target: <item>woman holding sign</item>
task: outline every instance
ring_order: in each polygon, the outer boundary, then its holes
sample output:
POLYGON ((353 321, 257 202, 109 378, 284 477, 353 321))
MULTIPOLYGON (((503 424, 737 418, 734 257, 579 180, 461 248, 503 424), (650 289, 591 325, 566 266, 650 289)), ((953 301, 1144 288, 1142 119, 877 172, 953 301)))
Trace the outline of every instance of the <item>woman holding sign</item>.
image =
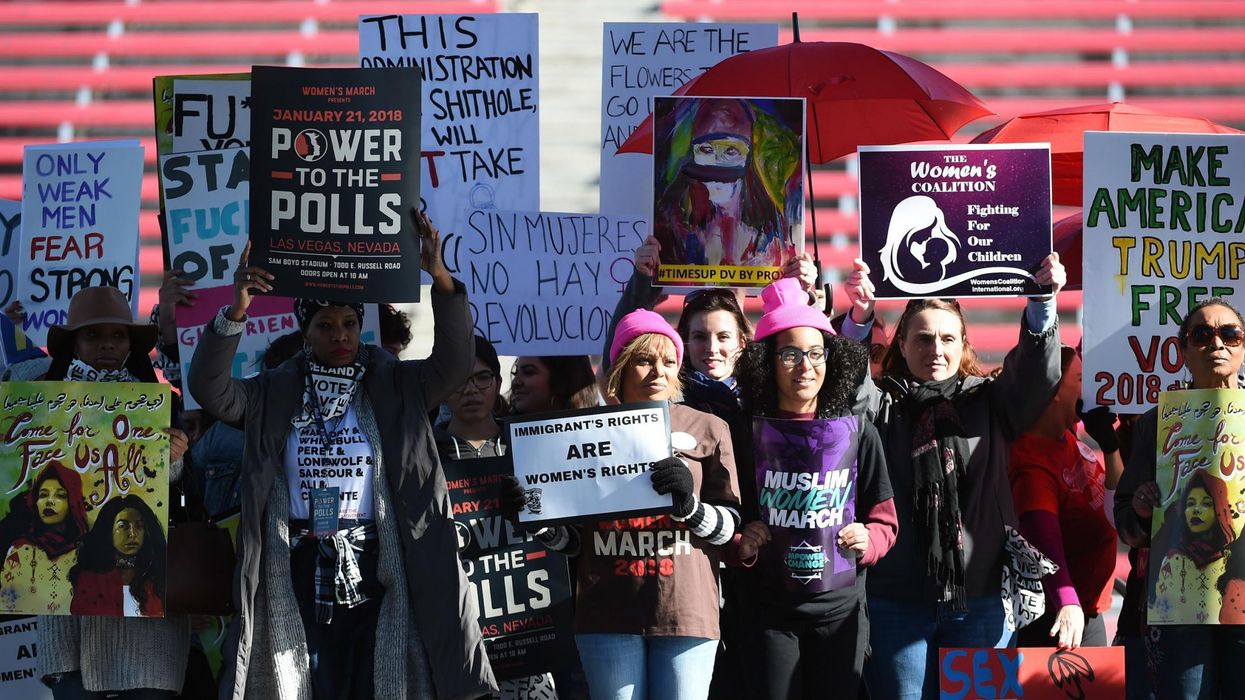
MULTIPOLYGON (((1241 540, 1235 536, 1229 497, 1218 478, 1200 470, 1191 474, 1168 512, 1165 524, 1151 544, 1151 520, 1155 510, 1164 507, 1156 478, 1159 415, 1157 406, 1141 416, 1135 428, 1133 449, 1115 495, 1115 524, 1122 540, 1133 547, 1150 547, 1150 557, 1164 557, 1158 578, 1151 578, 1150 586, 1170 604, 1181 600, 1176 590, 1185 587, 1184 601, 1169 612, 1195 605, 1197 596, 1204 594, 1214 610, 1203 613, 1206 624, 1168 624, 1150 626, 1152 638, 1157 632, 1157 696, 1163 700, 1229 698, 1245 698, 1245 685, 1241 684, 1240 669, 1245 666, 1245 626, 1219 624, 1219 584, 1225 570, 1224 547, 1241 540), (1185 574, 1183 582, 1171 575, 1178 568, 1185 574)), ((1245 359, 1245 320, 1231 304, 1217 297, 1200 302, 1183 320, 1177 334, 1193 389, 1239 389, 1238 374, 1245 359)), ((1127 675, 1147 673, 1147 669, 1128 668, 1127 675)))
MULTIPOLYGON (((1002 647, 1010 644, 1016 623, 1008 619, 1001 582, 1008 560, 1008 529, 1017 526, 1007 474, 1011 444, 1042 412, 1060 380, 1060 344, 1054 299, 1067 277, 1056 253, 1049 254, 1036 273, 1038 283, 1052 286, 1052 295, 1029 300, 1022 318, 1018 350, 1008 357, 998 378, 985 378, 976 361, 959 304, 953 300, 917 299, 910 301, 899 319, 867 412, 881 434, 901 530, 889 555, 875 566, 867 581, 872 653, 865 678, 872 696, 899 699, 939 696, 939 647, 1002 647)), ((868 325, 873 316, 874 296, 867 266, 859 258, 845 288, 852 303, 849 315, 854 323, 868 325)))
POLYGON ((856 698, 869 636, 864 610, 865 571, 884 557, 896 538, 898 526, 879 436, 871 424, 852 414, 859 378, 865 375, 869 356, 862 345, 835 334, 823 313, 806 305, 806 295, 793 279, 772 283, 762 294, 765 312, 757 326, 757 340, 749 345, 739 366, 746 407, 754 418, 755 499, 745 499, 746 527, 740 545, 740 556, 751 556, 762 543, 750 604, 756 608, 759 662, 754 696, 776 700, 797 700, 828 695, 856 698))
POLYGON ((476 602, 460 565, 450 503, 428 419, 428 407, 438 405, 469 376, 473 360, 472 326, 464 287, 450 276, 441 259, 439 235, 424 214, 413 214, 422 242, 423 267, 433 278, 431 301, 437 331, 431 356, 425 361, 400 361, 377 347, 359 345, 363 306, 300 298, 295 310, 306 349, 291 360, 249 379, 231 379, 231 365, 254 294, 273 291, 271 274, 247 263, 249 244, 235 273, 234 300, 205 329, 189 377, 189 387, 208 412, 225 421, 246 426, 233 622, 221 675, 222 692, 269 698, 326 698, 477 697, 496 688, 478 628, 476 602))

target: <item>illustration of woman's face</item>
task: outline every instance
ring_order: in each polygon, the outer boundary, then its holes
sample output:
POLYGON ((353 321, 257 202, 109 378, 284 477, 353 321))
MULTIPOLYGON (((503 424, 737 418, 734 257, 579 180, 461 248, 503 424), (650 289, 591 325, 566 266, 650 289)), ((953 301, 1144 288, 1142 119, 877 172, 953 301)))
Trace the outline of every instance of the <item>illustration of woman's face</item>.
POLYGON ((700 141, 692 146, 693 161, 698 165, 703 165, 721 167, 742 167, 746 162, 750 148, 747 142, 737 138, 727 136, 700 141))
POLYGON ((124 556, 134 556, 141 550, 145 539, 145 527, 141 513, 133 508, 125 508, 118 513, 113 527, 113 539, 114 547, 118 553, 124 556))
POLYGON ((1185 516, 1189 531, 1196 534, 1203 534, 1210 530, 1215 520, 1214 505, 1213 501, 1207 490, 1201 487, 1195 487, 1190 490, 1185 503, 1185 516))
POLYGON ((38 487, 36 505, 40 520, 44 525, 51 526, 62 525, 66 520, 69 510, 68 492, 58 480, 49 478, 42 481, 38 487))

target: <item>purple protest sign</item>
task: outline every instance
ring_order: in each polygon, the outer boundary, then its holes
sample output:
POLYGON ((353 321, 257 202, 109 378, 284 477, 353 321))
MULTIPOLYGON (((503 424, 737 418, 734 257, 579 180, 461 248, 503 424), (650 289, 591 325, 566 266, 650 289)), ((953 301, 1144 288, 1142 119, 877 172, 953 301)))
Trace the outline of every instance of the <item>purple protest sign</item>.
POLYGON ((856 575, 856 560, 836 546, 836 537, 843 526, 854 521, 856 493, 857 456, 860 428, 859 417, 849 416, 834 419, 790 420, 755 418, 753 425, 756 476, 761 519, 770 527, 772 539, 762 550, 763 565, 770 575, 778 574, 788 590, 817 594, 854 585, 856 575))
POLYGON ((1037 283, 1034 274, 1051 249, 1050 153, 1048 144, 1012 144, 1004 145, 917 146, 872 146, 859 148, 859 160, 861 257, 870 267, 878 298, 1040 295, 1050 291, 1037 283))

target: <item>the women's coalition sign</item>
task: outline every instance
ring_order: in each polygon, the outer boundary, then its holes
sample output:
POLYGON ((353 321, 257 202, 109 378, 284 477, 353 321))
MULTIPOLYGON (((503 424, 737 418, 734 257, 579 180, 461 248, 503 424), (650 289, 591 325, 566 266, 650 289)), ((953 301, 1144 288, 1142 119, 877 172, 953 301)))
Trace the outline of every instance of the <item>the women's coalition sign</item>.
POLYGON ((1148 621, 1153 624, 1245 624, 1245 546, 1238 521, 1245 509, 1245 447, 1240 436, 1245 435, 1245 390, 1188 390, 1161 393, 1159 397, 1156 468, 1156 482, 1162 498, 1153 511, 1148 587, 1148 621))
POLYGON ((788 590, 816 593, 854 586, 857 570, 855 558, 839 549, 835 540, 843 526, 855 520, 856 481, 856 462, 860 425, 858 416, 822 420, 787 420, 755 418, 753 424, 756 475, 761 519, 769 526, 773 539, 761 552, 761 556, 773 560, 764 570, 782 573, 783 584, 788 590))
POLYGON ((861 256, 872 270, 879 298, 1037 295, 1050 291, 1036 284, 1035 271, 1051 250, 1050 152, 1047 144, 916 146, 872 146, 859 148, 861 256))
POLYGON ((653 233, 661 245, 657 283, 664 286, 713 287, 764 287, 780 276, 782 266, 803 248, 804 128, 804 101, 799 99, 654 97, 654 192, 653 233))
POLYGON ((163 617, 164 611, 168 497, 168 436, 171 396, 167 385, 135 383, 45 382, 11 382, 0 384, 0 501, 4 556, 0 577, 0 612, 163 617))

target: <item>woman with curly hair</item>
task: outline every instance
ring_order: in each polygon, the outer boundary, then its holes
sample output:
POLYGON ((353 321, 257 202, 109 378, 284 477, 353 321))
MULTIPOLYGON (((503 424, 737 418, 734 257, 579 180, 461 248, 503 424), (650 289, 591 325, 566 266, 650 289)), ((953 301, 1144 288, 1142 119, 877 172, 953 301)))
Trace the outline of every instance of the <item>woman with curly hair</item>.
POLYGON ((97 615, 162 617, 164 613, 162 598, 166 583, 165 568, 166 538, 161 524, 146 502, 135 494, 110 499, 100 510, 93 526, 83 541, 77 564, 68 574, 73 587, 72 615, 97 615))
POLYGON ((888 552, 898 532, 895 510, 879 437, 872 425, 852 413, 860 379, 865 373, 869 358, 864 346, 835 334, 826 316, 806 304, 806 295, 794 279, 782 279, 763 290, 764 314, 738 368, 745 408, 754 418, 756 473, 743 478, 745 526, 737 552, 744 560, 757 554, 754 606, 759 667, 750 696, 784 700, 821 696, 826 678, 833 678, 842 697, 856 697, 869 635, 864 612, 865 571, 888 552), (850 469, 852 483, 832 487, 839 475, 850 469), (833 505, 841 488, 847 488, 852 496, 833 505), (816 551, 809 566, 802 564, 808 551, 816 551), (817 497, 802 498, 799 494, 815 492, 817 497))

